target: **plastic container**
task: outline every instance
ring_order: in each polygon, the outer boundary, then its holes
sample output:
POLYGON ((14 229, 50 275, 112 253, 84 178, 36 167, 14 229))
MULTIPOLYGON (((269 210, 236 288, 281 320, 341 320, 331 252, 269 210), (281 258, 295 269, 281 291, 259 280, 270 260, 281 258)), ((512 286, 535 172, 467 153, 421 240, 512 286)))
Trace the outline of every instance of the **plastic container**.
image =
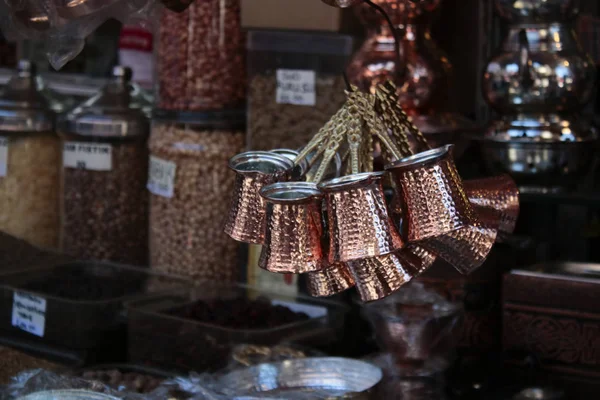
POLYGON ((345 84, 342 74, 352 52, 352 37, 336 34, 275 31, 250 31, 247 39, 248 57, 248 148, 255 150, 269 150, 273 148, 284 148, 297 149, 304 146, 345 102, 345 84))
POLYGON ((238 244, 223 232, 222 223, 229 209, 229 198, 233 192, 235 175, 228 167, 228 160, 243 149, 245 120, 245 112, 224 111, 198 114, 160 112, 155 114, 149 146, 151 155, 148 188, 150 192, 150 255, 152 268, 162 272, 172 273, 195 279, 210 279, 228 281, 239 281, 238 244))
POLYGON ((177 278, 152 273, 144 269, 104 263, 70 263, 56 266, 30 269, 24 272, 7 273, 1 276, 0 293, 0 330, 2 335, 27 340, 33 343, 40 342, 70 349, 85 349, 108 343, 113 347, 119 344, 111 342, 118 334, 125 324, 122 314, 125 302, 149 296, 183 289, 187 283, 177 278))
POLYGON ((463 318, 463 309, 461 305, 449 302, 440 295, 427 289, 420 283, 411 283, 394 294, 380 301, 365 304, 362 310, 365 317, 371 324, 380 347, 385 352, 390 353, 392 360, 394 372, 400 376, 411 377, 435 376, 448 368, 452 362, 458 342, 463 318))
POLYGON ((60 109, 60 105, 51 97, 53 94, 44 89, 44 84, 36 74, 35 66, 27 61, 20 61, 16 72, 0 96, 0 230, 40 247, 57 249, 60 228, 59 221, 59 173, 60 157, 59 142, 55 132, 55 110, 60 109))
POLYGON ((215 282, 204 282, 185 295, 158 296, 152 299, 136 301, 128 304, 129 360, 134 363, 152 365, 184 371, 197 371, 216 370, 226 366, 230 360, 232 349, 241 344, 271 345, 296 343, 310 348, 329 344, 337 338, 343 325, 346 309, 343 304, 301 296, 287 296, 266 292, 240 284, 226 284, 215 282), (246 315, 246 320, 241 319, 232 306, 222 306, 211 316, 223 321, 200 322, 198 318, 189 318, 190 306, 200 315, 208 313, 201 310, 209 304, 215 307, 226 302, 249 303, 252 308, 259 301, 268 301, 273 306, 282 306, 288 310, 279 308, 272 314, 264 314, 265 310, 274 310, 265 306, 254 310, 239 310, 246 315), (259 328, 234 328, 230 326, 240 326, 249 321, 253 321, 264 325, 259 328), (291 312, 306 313, 287 320, 291 312), (281 324, 275 323, 274 318, 281 318, 281 324), (273 325, 265 328, 266 323, 273 325))
POLYGON ((244 104, 246 93, 246 75, 244 53, 245 37, 241 30, 240 15, 240 0, 205 0, 193 2, 184 12, 178 13, 163 11, 159 29, 157 52, 159 95, 159 107, 163 109, 185 111, 201 111, 240 107, 244 104))
POLYGON ((61 244, 64 252, 80 259, 108 261, 140 266, 147 265, 148 249, 148 196, 145 188, 148 174, 148 159, 147 140, 149 133, 149 119, 143 104, 138 103, 142 97, 134 96, 133 87, 130 83, 131 72, 128 68, 114 67, 112 80, 102 91, 68 113, 59 126, 63 149, 62 188, 62 225, 61 244))
POLYGON ((100 382, 110 387, 115 390, 131 393, 149 393, 156 389, 161 383, 168 379, 175 378, 175 375, 167 371, 131 364, 105 364, 101 365, 94 365, 72 371, 72 375, 88 380, 100 382))

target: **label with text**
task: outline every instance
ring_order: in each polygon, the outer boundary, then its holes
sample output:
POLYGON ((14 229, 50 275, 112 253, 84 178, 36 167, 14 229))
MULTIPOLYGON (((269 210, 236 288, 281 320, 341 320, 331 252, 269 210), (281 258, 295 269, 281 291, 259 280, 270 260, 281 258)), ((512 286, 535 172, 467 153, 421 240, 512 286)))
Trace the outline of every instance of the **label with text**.
POLYGON ((174 194, 174 188, 176 169, 176 165, 174 162, 163 160, 151 155, 149 163, 149 176, 147 185, 147 189, 152 193, 156 195, 168 198, 172 198, 174 194))
POLYGON ((6 137, 0 137, 0 177, 4 177, 7 175, 8 157, 8 138, 6 137))
POLYGON ((106 144, 79 142, 65 142, 63 148, 63 165, 64 167, 98 171, 110 171, 112 168, 112 147, 110 144, 106 144))
POLYGON ((288 104, 310 106, 314 106, 316 103, 315 71, 305 70, 278 69, 276 72, 277 81, 276 100, 277 104, 288 104))
POLYGON ((24 293, 15 292, 13 296, 12 321, 12 326, 39 337, 44 337, 45 329, 46 316, 45 316, 47 304, 46 300, 40 297, 24 293))

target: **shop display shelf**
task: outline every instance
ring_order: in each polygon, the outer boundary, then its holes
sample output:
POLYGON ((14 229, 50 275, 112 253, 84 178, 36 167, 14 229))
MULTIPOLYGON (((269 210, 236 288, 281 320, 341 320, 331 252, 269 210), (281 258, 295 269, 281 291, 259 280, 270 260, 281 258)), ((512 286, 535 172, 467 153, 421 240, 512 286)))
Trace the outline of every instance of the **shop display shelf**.
POLYGON ((164 293, 182 290, 189 284, 179 278, 151 272, 150 270, 108 263, 88 262, 74 262, 65 264, 28 269, 25 271, 11 272, 0 275, 0 335, 70 349, 87 349, 96 348, 102 344, 119 345, 110 341, 123 336, 123 332, 125 325, 124 302, 164 293))

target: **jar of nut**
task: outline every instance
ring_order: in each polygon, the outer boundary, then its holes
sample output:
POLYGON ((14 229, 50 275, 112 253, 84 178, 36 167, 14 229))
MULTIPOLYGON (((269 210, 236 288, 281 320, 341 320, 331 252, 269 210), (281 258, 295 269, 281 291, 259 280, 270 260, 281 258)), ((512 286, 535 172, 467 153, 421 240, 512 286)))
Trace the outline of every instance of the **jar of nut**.
POLYGON ((131 83, 131 69, 117 66, 113 70, 113 76, 108 85, 97 94, 67 114, 59 125, 63 151, 62 186, 62 248, 66 253, 81 259, 109 261, 134 265, 147 265, 148 249, 148 197, 146 189, 148 166, 147 140, 149 132, 149 117, 146 110, 132 94, 134 88, 131 83))
POLYGON ((196 1, 190 4, 190 0, 168 1, 168 6, 179 11, 186 10, 180 13, 166 10, 162 13, 158 36, 157 60, 159 108, 170 110, 201 111, 240 107, 246 100, 245 36, 241 29, 240 0, 208 0, 196 1))
POLYGON ((148 187, 150 193, 150 255, 152 268, 164 272, 187 276, 192 279, 211 279, 230 281, 238 281, 238 244, 223 232, 223 223, 229 209, 229 197, 233 191, 235 174, 228 169, 228 160, 244 148, 245 112, 220 111, 197 114, 189 113, 155 113, 150 141, 150 167, 148 187))
POLYGON ((55 101, 52 93, 46 90, 41 79, 36 75, 35 66, 27 60, 19 61, 17 72, 8 83, 0 98, 0 230, 41 247, 54 248, 58 247, 59 227, 59 172, 60 158, 59 141, 54 129, 55 121, 55 110, 60 110, 60 104, 55 101))
POLYGON ((339 34, 256 30, 248 32, 248 83, 248 147, 253 150, 267 150, 277 147, 297 149, 305 145, 343 104, 345 100, 343 73, 352 51, 352 37, 339 34))

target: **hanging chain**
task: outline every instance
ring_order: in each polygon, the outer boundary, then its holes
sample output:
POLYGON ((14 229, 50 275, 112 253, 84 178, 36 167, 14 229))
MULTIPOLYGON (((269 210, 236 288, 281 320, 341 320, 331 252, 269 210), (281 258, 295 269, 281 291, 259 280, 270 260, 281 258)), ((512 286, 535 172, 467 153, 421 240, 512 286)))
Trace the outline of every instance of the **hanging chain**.
POLYGON ((422 149, 430 148, 424 136, 410 120, 399 104, 395 86, 390 81, 378 86, 375 94, 363 93, 353 86, 346 93, 347 99, 345 104, 330 119, 308 143, 295 160, 295 164, 299 165, 307 157, 311 157, 308 169, 317 171, 309 179, 315 182, 321 182, 337 154, 341 156, 342 162, 346 164, 346 174, 353 174, 373 171, 374 143, 376 137, 381 144, 382 150, 388 157, 389 161, 400 159, 413 154, 410 144, 409 135, 413 137, 422 149))
POLYGON ((412 122, 409 117, 404 111, 400 105, 400 101, 397 93, 397 89, 394 83, 389 80, 382 85, 378 85, 378 91, 385 94, 388 100, 389 108, 386 112, 382 113, 382 117, 391 113, 398 117, 402 125, 407 128, 409 132, 415 139, 422 150, 427 150, 432 149, 423 134, 412 122))

